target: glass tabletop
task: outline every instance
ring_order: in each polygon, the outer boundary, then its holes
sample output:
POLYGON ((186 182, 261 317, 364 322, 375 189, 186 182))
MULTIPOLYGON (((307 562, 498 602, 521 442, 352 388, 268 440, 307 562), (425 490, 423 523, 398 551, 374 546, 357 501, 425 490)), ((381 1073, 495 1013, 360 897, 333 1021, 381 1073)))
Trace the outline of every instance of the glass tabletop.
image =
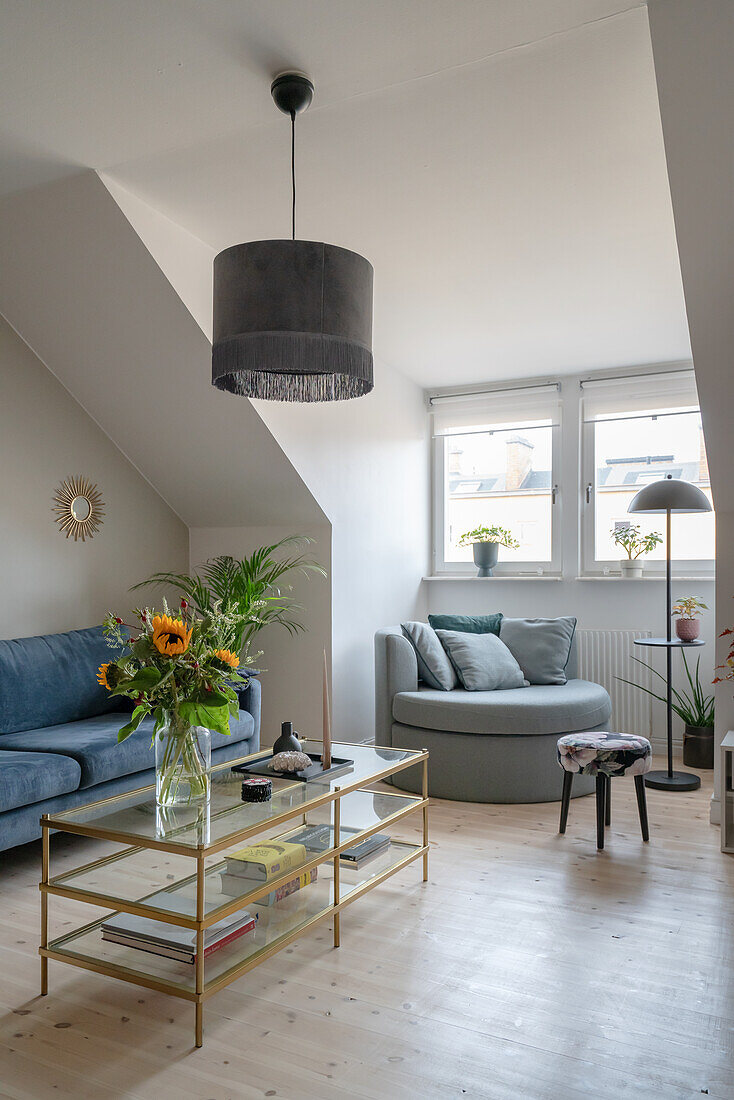
MULTIPOLYGON (((231 771, 234 765, 263 756, 259 754, 228 761, 212 768, 211 802, 205 807, 185 806, 165 808, 156 805, 154 786, 148 786, 101 801, 49 815, 49 823, 63 830, 66 825, 81 827, 85 832, 139 845, 156 847, 173 846, 182 850, 214 847, 247 830, 260 831, 290 814, 306 813, 315 803, 327 801, 336 788, 348 790, 369 784, 390 773, 403 763, 419 759, 423 754, 418 751, 345 743, 333 743, 333 755, 348 759, 353 763, 333 777, 306 782, 273 778, 272 800, 264 803, 242 803, 241 798, 242 773, 231 771)), ((320 752, 320 742, 308 741, 304 746, 307 751, 320 752)))

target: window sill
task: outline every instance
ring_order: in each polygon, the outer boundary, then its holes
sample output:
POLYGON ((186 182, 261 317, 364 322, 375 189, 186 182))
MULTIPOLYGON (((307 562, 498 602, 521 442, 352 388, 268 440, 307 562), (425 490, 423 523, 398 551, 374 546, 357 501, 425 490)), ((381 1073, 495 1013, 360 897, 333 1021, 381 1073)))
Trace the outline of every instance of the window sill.
MULTIPOLYGON (((627 581, 632 583, 647 582, 666 582, 665 574, 650 574, 635 578, 624 578, 620 573, 614 574, 591 574, 579 575, 574 578, 568 578, 578 581, 591 581, 614 582, 627 581)), ((673 571, 672 582, 686 581, 715 583, 715 574, 677 574, 673 571)))
POLYGON ((474 582, 524 582, 528 581, 535 582, 560 582, 563 578, 557 575, 533 574, 507 575, 498 575, 491 577, 480 577, 470 574, 453 574, 446 573, 421 577, 423 581, 474 582))

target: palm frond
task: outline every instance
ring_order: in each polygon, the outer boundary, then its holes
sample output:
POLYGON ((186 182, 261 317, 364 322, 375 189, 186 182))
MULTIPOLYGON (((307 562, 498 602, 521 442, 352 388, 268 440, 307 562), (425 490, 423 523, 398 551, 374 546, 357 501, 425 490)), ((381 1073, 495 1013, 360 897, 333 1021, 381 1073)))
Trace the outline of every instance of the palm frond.
POLYGON ((175 589, 201 614, 211 612, 216 604, 224 611, 235 612, 241 619, 242 625, 237 636, 232 638, 230 647, 239 652, 248 649, 257 633, 267 625, 281 625, 292 635, 306 630, 299 617, 305 609, 293 598, 291 585, 281 583, 286 576, 295 574, 307 577, 312 575, 327 576, 325 569, 305 552, 314 540, 306 536, 290 535, 273 544, 258 548, 251 556, 240 560, 228 555, 207 559, 194 574, 160 572, 134 586, 133 590, 148 586, 165 586, 175 589))

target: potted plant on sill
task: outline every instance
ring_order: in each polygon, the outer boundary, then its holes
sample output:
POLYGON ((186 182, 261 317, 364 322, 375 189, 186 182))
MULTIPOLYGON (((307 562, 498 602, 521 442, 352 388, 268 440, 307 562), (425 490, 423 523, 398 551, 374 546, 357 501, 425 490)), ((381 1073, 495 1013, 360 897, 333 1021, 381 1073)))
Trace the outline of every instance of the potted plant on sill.
POLYGON ((707 605, 696 597, 680 597, 672 608, 672 613, 676 616, 675 627, 677 637, 684 642, 695 641, 700 635, 700 616, 702 610, 708 610, 707 605))
MULTIPOLYGON (((685 724, 684 736, 683 761, 686 766, 701 769, 712 769, 714 765, 714 696, 704 694, 699 675, 700 656, 697 660, 694 674, 690 671, 684 650, 682 656, 690 691, 672 689, 673 699, 672 709, 685 724)), ((652 690, 621 677, 616 677, 621 681, 643 691, 659 701, 666 703, 666 698, 652 690)), ((634 656, 631 658, 646 668, 663 682, 667 686, 667 679, 647 662, 634 656)), ((730 677, 734 680, 734 667, 730 677)))
POLYGON ((620 565, 622 577, 628 579, 637 579, 642 577, 644 563, 639 559, 644 555, 650 552, 663 541, 662 535, 657 532, 642 534, 640 526, 628 523, 614 528, 610 532, 615 545, 626 551, 627 557, 620 559, 620 565))
POLYGON ((477 577, 491 577, 498 560, 500 546, 510 549, 518 549, 520 544, 507 529, 497 526, 484 527, 480 526, 472 530, 465 532, 458 541, 459 546, 473 545, 473 559, 478 568, 477 577))

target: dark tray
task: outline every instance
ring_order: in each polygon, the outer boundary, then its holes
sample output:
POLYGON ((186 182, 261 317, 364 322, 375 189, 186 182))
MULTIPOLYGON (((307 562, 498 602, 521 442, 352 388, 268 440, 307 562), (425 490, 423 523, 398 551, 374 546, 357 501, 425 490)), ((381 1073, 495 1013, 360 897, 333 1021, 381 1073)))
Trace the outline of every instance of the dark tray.
POLYGON ((324 769, 322 765, 322 758, 320 754, 306 753, 312 761, 312 766, 298 772, 283 772, 275 771, 268 765, 274 754, 251 764, 240 764, 233 767, 232 771, 273 778, 307 781, 331 777, 348 772, 352 769, 354 761, 350 759, 332 757, 332 763, 330 768, 324 769))

